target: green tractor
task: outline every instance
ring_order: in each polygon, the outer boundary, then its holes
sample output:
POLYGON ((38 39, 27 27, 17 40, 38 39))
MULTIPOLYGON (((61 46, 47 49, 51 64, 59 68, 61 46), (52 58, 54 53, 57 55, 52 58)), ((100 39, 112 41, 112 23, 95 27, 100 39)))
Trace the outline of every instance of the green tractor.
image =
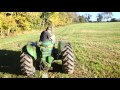
POLYGON ((64 73, 71 74, 74 72, 74 65, 75 59, 72 47, 70 43, 61 41, 58 42, 58 47, 56 48, 54 43, 51 41, 46 41, 42 42, 31 42, 26 45, 22 48, 22 52, 20 56, 20 66, 22 74, 29 76, 33 76, 34 75, 37 68, 39 68, 39 70, 47 70, 47 71, 51 69, 53 61, 56 60, 62 60, 62 69, 64 73))

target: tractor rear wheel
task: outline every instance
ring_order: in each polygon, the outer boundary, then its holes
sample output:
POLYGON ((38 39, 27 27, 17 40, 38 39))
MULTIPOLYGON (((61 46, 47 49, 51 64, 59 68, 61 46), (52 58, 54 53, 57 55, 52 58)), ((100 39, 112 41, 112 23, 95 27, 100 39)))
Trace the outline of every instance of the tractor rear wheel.
POLYGON ((33 76, 35 73, 35 68, 33 64, 33 60, 32 57, 27 54, 23 52, 20 57, 21 58, 20 61, 20 66, 22 74, 29 76, 33 76))
POLYGON ((72 48, 70 44, 69 43, 67 44, 66 45, 63 49, 62 52, 62 66, 63 72, 67 73, 68 74, 72 74, 74 71, 74 60, 75 60, 72 48))

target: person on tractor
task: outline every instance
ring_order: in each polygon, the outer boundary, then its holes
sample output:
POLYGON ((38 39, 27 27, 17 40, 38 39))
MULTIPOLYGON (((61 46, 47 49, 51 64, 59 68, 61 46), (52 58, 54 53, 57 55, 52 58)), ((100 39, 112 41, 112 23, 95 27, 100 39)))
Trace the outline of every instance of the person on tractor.
POLYGON ((38 40, 43 42, 44 41, 48 41, 52 39, 50 38, 51 36, 52 27, 48 26, 46 29, 46 30, 43 31, 40 36, 40 40, 38 40))
MULTIPOLYGON (((48 49, 44 51, 43 49, 42 53, 47 52, 51 53, 51 55, 54 47, 55 49, 55 37, 52 33, 52 26, 49 26, 41 33, 39 43, 40 41, 40 45, 45 47, 46 48, 48 49)), ((39 66, 41 70, 44 66, 46 69, 47 71, 48 69, 46 68, 50 66, 46 66, 47 64, 46 65, 42 62, 41 61, 41 65, 39 66)), ((49 56, 49 58, 54 58, 51 56, 49 56)), ((41 57, 46 57, 44 55, 41 57)), ((42 61, 42 59, 40 60, 42 61)), ((48 58, 48 57, 47 56, 47 58, 48 58)), ((44 60, 43 59, 43 61, 44 61, 44 60)), ((49 64, 48 63, 48 65, 49 65, 49 64)), ((52 68, 51 67, 51 69, 52 69, 52 68)))
POLYGON ((55 43, 55 35, 52 35, 52 26, 49 26, 46 28, 47 29, 43 31, 40 36, 40 40, 38 40, 42 42, 47 41, 53 41, 51 42, 55 43))

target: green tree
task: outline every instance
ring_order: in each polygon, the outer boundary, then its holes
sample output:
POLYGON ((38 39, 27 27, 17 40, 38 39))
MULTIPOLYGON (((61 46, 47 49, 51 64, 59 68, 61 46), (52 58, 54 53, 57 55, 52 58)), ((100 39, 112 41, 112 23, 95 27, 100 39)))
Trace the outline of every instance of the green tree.
POLYGON ((41 20, 42 18, 41 26, 44 27, 49 21, 49 17, 55 12, 42 12, 42 14, 40 16, 41 20))
POLYGON ((102 22, 103 16, 100 12, 97 16, 97 20, 98 22, 102 22))
POLYGON ((112 22, 117 22, 119 21, 115 18, 113 18, 109 21, 112 22))
POLYGON ((3 28, 2 28, 4 15, 0 14, 0 35, 3 35, 3 28))
POLYGON ((6 16, 8 17, 4 17, 3 24, 2 25, 2 29, 4 29, 6 35, 8 36, 10 33, 11 32, 15 29, 16 24, 14 18, 11 16, 6 16))

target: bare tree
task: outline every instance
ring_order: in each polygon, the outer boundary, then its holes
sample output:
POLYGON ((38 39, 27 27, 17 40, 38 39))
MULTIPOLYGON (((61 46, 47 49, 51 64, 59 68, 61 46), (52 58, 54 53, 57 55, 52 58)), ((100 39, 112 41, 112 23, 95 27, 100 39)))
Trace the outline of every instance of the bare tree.
POLYGON ((91 14, 87 14, 87 12, 84 16, 87 22, 89 22, 92 16, 91 14))
POLYGON ((112 12, 104 12, 102 13, 105 20, 106 19, 108 22, 108 19, 112 18, 112 14, 113 16, 112 12))

